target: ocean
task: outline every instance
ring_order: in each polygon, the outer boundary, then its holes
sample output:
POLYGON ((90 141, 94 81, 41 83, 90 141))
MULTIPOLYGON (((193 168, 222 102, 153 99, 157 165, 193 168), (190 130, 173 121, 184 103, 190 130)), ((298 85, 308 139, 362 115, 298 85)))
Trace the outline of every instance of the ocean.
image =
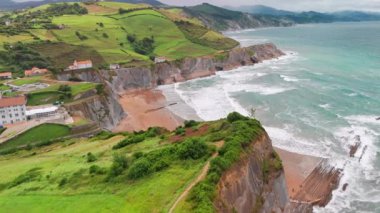
POLYGON ((315 208, 315 212, 380 212, 380 119, 380 49, 380 22, 363 22, 361 23, 341 23, 302 25, 285 28, 271 28, 225 33, 229 36, 241 42, 242 46, 268 42, 272 42, 287 54, 283 57, 252 66, 243 67, 227 72, 219 72, 214 76, 189 81, 162 88, 166 96, 176 96, 187 104, 187 108, 179 107, 173 111, 186 118, 193 110, 202 120, 213 120, 224 117, 233 110, 247 115, 251 108, 256 110, 255 117, 261 121, 272 139, 274 146, 298 153, 330 158, 335 166, 345 169, 339 188, 334 191, 332 201, 324 208, 315 208), (361 141, 361 145, 354 158, 349 157, 350 146, 361 141), (347 190, 343 191, 341 186, 348 182, 347 190))

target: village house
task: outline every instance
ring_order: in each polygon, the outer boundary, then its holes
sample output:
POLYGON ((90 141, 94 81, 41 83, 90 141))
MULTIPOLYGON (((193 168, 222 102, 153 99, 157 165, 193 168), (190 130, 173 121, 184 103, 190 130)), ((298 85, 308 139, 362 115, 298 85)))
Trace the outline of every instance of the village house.
POLYGON ((69 66, 66 70, 74 70, 85 69, 92 68, 93 66, 93 64, 91 60, 79 61, 75 60, 73 64, 69 66))
POLYGON ((162 63, 168 61, 168 58, 164 57, 155 57, 155 63, 162 63))
POLYGON ((34 76, 43 75, 48 73, 48 70, 46 69, 42 69, 35 67, 34 67, 30 70, 25 70, 24 73, 26 77, 34 76))
POLYGON ((12 124, 20 122, 26 121, 26 98, 23 96, 17 96, 19 97, 0 98, 0 125, 12 124))
POLYGON ((12 73, 10 72, 1 72, 0 75, 0 79, 11 79, 12 77, 12 73))
POLYGON ((110 64, 110 70, 113 70, 120 69, 120 65, 118 64, 110 64))

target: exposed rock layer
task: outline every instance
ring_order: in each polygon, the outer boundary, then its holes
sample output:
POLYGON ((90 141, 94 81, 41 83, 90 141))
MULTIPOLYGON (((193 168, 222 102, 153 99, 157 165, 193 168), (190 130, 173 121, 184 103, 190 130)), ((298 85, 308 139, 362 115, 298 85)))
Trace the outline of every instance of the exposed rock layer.
POLYGON ((263 174, 263 169, 264 161, 271 159, 274 151, 270 140, 267 134, 263 134, 260 139, 252 143, 248 154, 244 155, 235 165, 225 172, 219 182, 217 188, 217 198, 214 202, 218 212, 223 212, 227 213, 232 212, 246 213, 257 212, 283 212, 288 204, 289 202, 283 170, 277 171, 271 171, 266 181, 263 174))

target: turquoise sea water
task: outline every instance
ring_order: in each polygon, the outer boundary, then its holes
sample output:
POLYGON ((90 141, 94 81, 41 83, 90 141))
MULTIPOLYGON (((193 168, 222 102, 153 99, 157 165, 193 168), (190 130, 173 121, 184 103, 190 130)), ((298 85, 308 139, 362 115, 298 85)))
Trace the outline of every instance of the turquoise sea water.
POLYGON ((252 67, 245 67, 229 72, 221 72, 212 77, 176 84, 174 89, 186 103, 193 108, 202 119, 211 120, 226 116, 230 111, 238 111, 245 114, 253 107, 257 109, 256 117, 261 120, 271 137, 275 146, 296 152, 331 158, 335 165, 344 168, 344 175, 339 189, 334 192, 333 199, 327 207, 322 209, 314 209, 318 212, 380 212, 380 120, 376 120, 380 115, 380 22, 344 23, 305 25, 287 28, 274 28, 228 33, 226 34, 240 41, 243 46, 271 41, 288 54, 277 60, 268 61, 252 67), (349 147, 359 141, 362 144, 354 158, 348 157, 349 147), (344 193, 341 188, 344 182, 350 184, 344 193))

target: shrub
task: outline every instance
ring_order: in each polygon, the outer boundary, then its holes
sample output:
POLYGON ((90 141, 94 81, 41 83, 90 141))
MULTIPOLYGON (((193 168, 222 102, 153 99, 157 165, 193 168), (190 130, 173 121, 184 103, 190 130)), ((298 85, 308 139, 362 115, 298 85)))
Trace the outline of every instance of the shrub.
POLYGON ((175 134, 178 135, 184 135, 186 131, 185 130, 183 127, 177 127, 175 131, 175 134))
POLYGON ((127 35, 127 39, 130 43, 134 43, 136 40, 136 35, 134 34, 129 34, 127 35))
POLYGON ((185 128, 188 128, 193 127, 199 124, 197 123, 199 122, 197 122, 193 120, 188 120, 190 121, 185 121, 184 124, 185 128))
POLYGON ((227 120, 231 123, 239 120, 247 120, 248 118, 242 115, 237 112, 233 112, 231 113, 227 116, 227 120))
POLYGON ((115 155, 113 159, 113 162, 110 169, 108 176, 108 178, 113 178, 118 176, 122 174, 124 170, 128 168, 128 162, 126 157, 122 155, 115 155))
POLYGON ((68 180, 65 176, 64 179, 63 177, 59 183, 59 187, 62 187, 68 183, 68 180))
POLYGON ((147 175, 151 173, 152 172, 151 168, 151 164, 149 162, 146 158, 141 158, 137 160, 131 165, 131 166, 128 173, 128 177, 132 179, 137 179, 147 175))
POLYGON ((88 153, 87 154, 87 161, 88 163, 95 162, 97 159, 95 155, 90 152, 88 153))
POLYGON ((178 154, 181 159, 197 159, 201 158, 207 154, 208 152, 208 148, 206 144, 197 139, 187 139, 187 140, 179 145, 177 151, 178 154))
POLYGON ((8 188, 12 188, 16 186, 20 185, 24 183, 31 182, 39 178, 41 175, 42 174, 40 170, 42 169, 40 168, 33 168, 22 174, 18 176, 9 184, 8 188))
POLYGON ((107 172, 105 168, 102 168, 97 165, 92 165, 89 169, 89 173, 92 174, 106 174, 106 172, 107 172))
POLYGON ((114 144, 113 149, 120 149, 131 144, 139 143, 145 140, 145 134, 136 134, 138 135, 134 135, 121 141, 115 145, 114 144))
POLYGON ((107 33, 103 33, 102 36, 105 38, 109 38, 108 34, 107 33))

